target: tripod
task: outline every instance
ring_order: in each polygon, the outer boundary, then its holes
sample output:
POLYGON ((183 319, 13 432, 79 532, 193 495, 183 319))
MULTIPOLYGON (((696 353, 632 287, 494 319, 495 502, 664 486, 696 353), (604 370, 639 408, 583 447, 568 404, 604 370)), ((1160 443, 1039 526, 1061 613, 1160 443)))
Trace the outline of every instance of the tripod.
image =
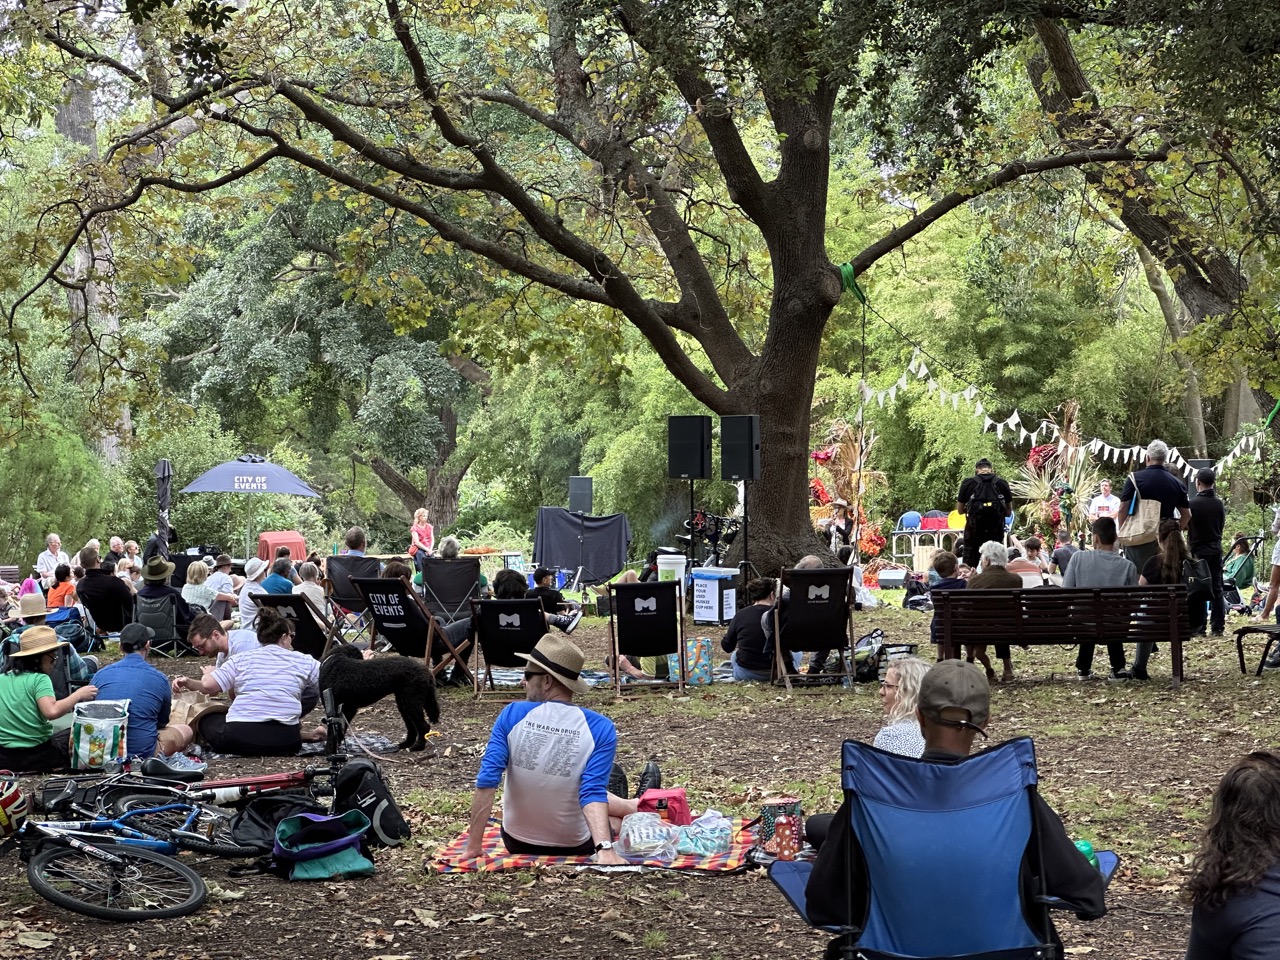
POLYGON ((585 566, 585 515, 583 511, 575 511, 579 522, 578 526, 579 562, 573 581, 567 587, 569 594, 581 590, 584 605, 587 600, 584 578, 584 572, 586 576, 586 582, 595 584, 600 582, 600 578, 585 566))

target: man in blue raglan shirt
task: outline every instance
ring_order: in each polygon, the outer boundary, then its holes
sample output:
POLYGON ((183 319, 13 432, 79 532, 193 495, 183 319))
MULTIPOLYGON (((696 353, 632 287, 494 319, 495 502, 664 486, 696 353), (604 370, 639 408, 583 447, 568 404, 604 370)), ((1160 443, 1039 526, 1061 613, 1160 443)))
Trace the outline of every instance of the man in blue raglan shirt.
POLYGON ((507 775, 503 803, 502 841, 509 853, 554 856, 595 856, 596 863, 626 864, 613 848, 610 817, 619 818, 636 812, 638 802, 611 795, 607 789, 616 749, 616 727, 608 718, 572 703, 573 693, 586 693, 590 687, 580 679, 584 653, 569 640, 547 634, 524 659, 528 661, 524 679, 527 701, 509 704, 496 719, 482 762, 471 809, 469 839, 460 859, 466 860, 481 856, 484 831, 489 820, 498 786, 507 775))

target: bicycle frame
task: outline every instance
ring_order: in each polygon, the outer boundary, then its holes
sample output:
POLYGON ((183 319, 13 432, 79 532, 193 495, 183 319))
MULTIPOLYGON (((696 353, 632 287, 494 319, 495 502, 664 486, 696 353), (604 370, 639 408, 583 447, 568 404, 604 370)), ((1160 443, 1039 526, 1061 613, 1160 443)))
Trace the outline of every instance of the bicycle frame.
POLYGON ((119 820, 87 820, 83 821, 58 821, 30 822, 30 829, 44 838, 75 848, 98 858, 119 863, 119 859, 112 856, 100 847, 85 841, 110 833, 109 841, 117 845, 138 847, 169 855, 175 854, 179 850, 172 842, 159 839, 131 828, 119 820))

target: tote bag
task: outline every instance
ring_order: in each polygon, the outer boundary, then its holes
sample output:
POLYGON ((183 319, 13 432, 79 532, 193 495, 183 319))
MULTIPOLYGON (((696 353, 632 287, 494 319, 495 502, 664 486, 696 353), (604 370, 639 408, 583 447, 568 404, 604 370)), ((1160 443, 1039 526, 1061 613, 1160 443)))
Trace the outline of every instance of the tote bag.
POLYGON ((1130 474, 1129 479, 1133 486, 1134 492, 1129 511, 1117 533, 1120 546, 1134 546, 1152 542, 1157 539, 1161 510, 1161 505, 1159 501, 1141 497, 1134 475, 1130 474))
POLYGON ((128 699, 84 702, 76 704, 71 732, 70 756, 73 770, 101 770, 107 763, 124 761, 126 757, 126 739, 129 704, 128 699))

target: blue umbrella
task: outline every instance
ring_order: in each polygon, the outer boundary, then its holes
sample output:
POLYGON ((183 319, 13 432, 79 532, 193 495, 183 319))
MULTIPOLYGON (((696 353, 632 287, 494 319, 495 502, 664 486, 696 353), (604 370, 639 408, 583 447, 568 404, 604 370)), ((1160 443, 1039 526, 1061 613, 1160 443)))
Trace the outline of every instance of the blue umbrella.
POLYGON ((183 489, 181 493, 205 493, 216 492, 262 494, 287 494, 314 497, 320 497, 315 491, 289 470, 269 462, 257 455, 243 455, 234 460, 219 465, 207 471, 183 489))

